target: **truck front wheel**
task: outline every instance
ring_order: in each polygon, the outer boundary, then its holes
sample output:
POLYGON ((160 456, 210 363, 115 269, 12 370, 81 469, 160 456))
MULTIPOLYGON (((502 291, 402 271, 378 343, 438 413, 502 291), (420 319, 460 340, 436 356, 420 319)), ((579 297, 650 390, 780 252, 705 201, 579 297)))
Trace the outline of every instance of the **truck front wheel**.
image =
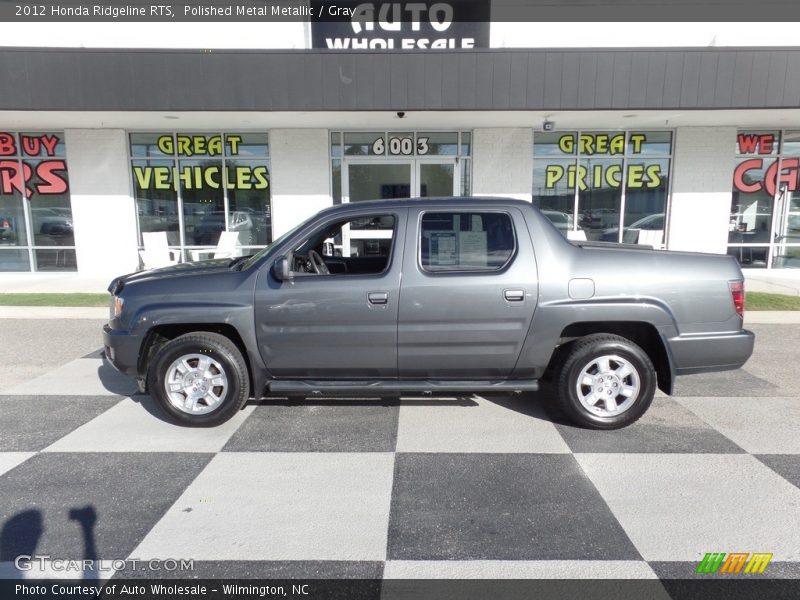
POLYGON ((149 391, 168 415, 177 423, 190 426, 214 426, 229 420, 244 404, 249 396, 249 382, 246 364, 238 348, 226 337, 210 332, 197 332, 180 336, 164 344, 157 352, 148 369, 148 383, 149 391))
POLYGON ((620 336, 608 334, 594 334, 578 339, 566 353, 560 366, 556 377, 559 401, 562 409, 574 422, 582 426, 595 429, 616 429, 624 427, 638 420, 646 411, 652 402, 656 387, 656 373, 650 358, 638 345, 620 336))

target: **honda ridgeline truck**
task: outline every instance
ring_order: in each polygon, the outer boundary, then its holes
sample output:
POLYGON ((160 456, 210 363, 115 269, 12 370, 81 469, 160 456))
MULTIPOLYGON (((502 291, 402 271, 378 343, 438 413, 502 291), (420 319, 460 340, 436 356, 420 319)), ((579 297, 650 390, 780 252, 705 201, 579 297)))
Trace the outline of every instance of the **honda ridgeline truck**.
POLYGON ((569 241, 528 201, 470 197, 374 201, 339 205, 319 212, 252 256, 181 264, 117 277, 111 284, 111 316, 104 328, 105 356, 117 369, 137 379, 176 423, 208 427, 228 420, 251 398, 278 396, 291 398, 536 392, 543 377, 553 378, 561 408, 580 426, 602 429, 620 428, 637 420, 649 408, 657 386, 670 395, 676 376, 740 368, 752 354, 754 335, 743 328, 744 293, 742 272, 733 257, 722 255, 656 251, 648 247, 569 241))

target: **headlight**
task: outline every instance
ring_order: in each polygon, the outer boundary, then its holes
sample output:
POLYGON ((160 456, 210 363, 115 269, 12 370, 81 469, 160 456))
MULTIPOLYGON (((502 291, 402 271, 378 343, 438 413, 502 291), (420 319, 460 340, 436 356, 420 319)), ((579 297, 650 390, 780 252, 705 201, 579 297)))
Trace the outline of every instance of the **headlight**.
POLYGON ((124 303, 124 299, 118 296, 113 297, 114 302, 113 303, 113 307, 114 317, 118 317, 121 313, 123 309, 124 303))

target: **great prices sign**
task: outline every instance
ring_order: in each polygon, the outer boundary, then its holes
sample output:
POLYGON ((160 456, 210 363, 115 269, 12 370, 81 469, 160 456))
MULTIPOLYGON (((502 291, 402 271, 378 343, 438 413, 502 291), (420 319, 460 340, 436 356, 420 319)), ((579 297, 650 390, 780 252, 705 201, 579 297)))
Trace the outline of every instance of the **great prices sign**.
MULTIPOLYGON (((594 162, 584 161, 579 164, 573 162, 566 164, 562 162, 545 165, 545 189, 555 189, 559 184, 573 188, 577 185, 580 191, 604 188, 621 188, 624 179, 627 188, 638 189, 648 189, 657 188, 663 184, 667 174, 662 172, 663 165, 660 161, 636 160, 638 155, 642 155, 644 146, 648 141, 646 133, 631 133, 627 137, 627 159, 623 165, 622 161, 594 162)), ((626 157, 626 133, 567 133, 558 138, 558 148, 564 158, 574 158, 577 153, 581 158, 596 157, 626 157)))
POLYGON ((48 195, 61 195, 69 191, 66 161, 62 158, 55 158, 61 141, 60 136, 55 134, 17 134, 0 131, 0 193, 8 195, 18 192, 28 199, 35 194, 48 195))

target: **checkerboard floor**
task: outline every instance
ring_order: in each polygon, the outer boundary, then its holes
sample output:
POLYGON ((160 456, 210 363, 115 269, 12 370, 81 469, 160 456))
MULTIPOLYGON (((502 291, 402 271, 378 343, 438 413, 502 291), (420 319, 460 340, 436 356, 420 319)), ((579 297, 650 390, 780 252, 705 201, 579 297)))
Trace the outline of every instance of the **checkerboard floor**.
MULTIPOLYGON (((770 552, 775 555, 765 575, 800 578, 800 401, 757 370, 767 361, 754 358, 754 369, 681 380, 676 397, 658 396, 648 414, 635 426, 609 433, 573 428, 554 407, 551 390, 516 398, 505 396, 428 399, 416 398, 289 401, 271 398, 251 403, 226 425, 211 429, 185 429, 166 422, 149 397, 135 394, 132 381, 110 369, 94 352, 6 391, 0 398, 0 578, 37 576, 47 571, 17 572, 12 562, 17 555, 32 554, 69 559, 195 559, 191 577, 364 578, 689 578, 706 552, 770 552)), ((117 575, 145 576, 133 569, 117 575)))

